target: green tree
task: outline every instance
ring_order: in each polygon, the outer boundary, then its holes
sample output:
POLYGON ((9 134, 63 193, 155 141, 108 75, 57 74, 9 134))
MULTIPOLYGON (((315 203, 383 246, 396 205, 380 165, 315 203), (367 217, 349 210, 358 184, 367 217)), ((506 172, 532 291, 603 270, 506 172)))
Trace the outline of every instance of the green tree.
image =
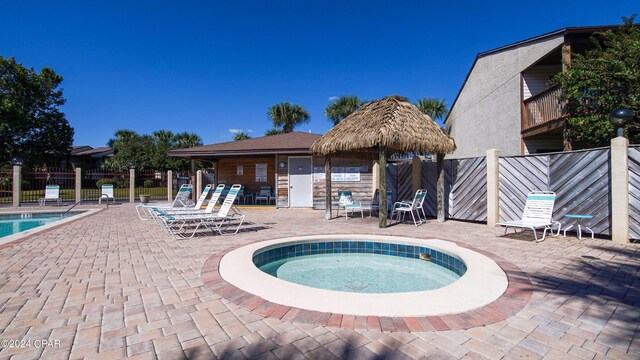
POLYGON ((234 135, 234 140, 236 141, 250 139, 251 137, 247 134, 242 131, 238 132, 234 135))
MULTIPOLYGON (((557 75, 551 80, 560 85, 563 101, 565 102, 564 111, 568 117, 569 139, 573 149, 607 146, 614 135, 614 128, 608 121, 608 115, 617 108, 626 107, 634 111, 637 120, 640 113, 640 29, 633 25, 635 15, 630 18, 623 18, 623 25, 617 29, 594 34, 592 38, 593 48, 582 54, 572 54, 571 63, 565 63, 568 70, 557 75)), ((627 135, 632 143, 638 143, 640 139, 640 130, 637 123, 626 128, 627 135)))
POLYGON ((140 135, 133 131, 129 130, 119 130, 114 133, 114 137, 108 141, 108 145, 114 148, 114 155, 105 161, 104 167, 116 171, 123 171, 127 169, 128 164, 132 161, 136 163, 136 168, 142 170, 156 170, 160 171, 173 170, 181 171, 190 169, 190 161, 186 159, 168 157, 167 152, 172 149, 192 147, 202 145, 201 139, 198 135, 186 132, 175 134, 171 131, 161 130, 153 132, 152 135, 140 135))
POLYGON ((418 109, 422 112, 430 117, 434 120, 441 119, 446 115, 448 110, 445 99, 441 99, 425 97, 418 100, 415 104, 418 109))
POLYGON ((273 128, 266 131, 265 132, 265 136, 268 136, 282 134, 285 132, 281 129, 273 128))
POLYGON ((27 165, 49 165, 63 159, 69 154, 73 141, 74 131, 59 108, 66 102, 60 84, 64 79, 49 68, 45 67, 38 73, 17 63, 14 58, 6 58, 0 57, 0 164, 7 164, 13 156, 21 156, 27 165))
POLYGON ((310 116, 306 110, 302 106, 288 102, 283 102, 269 107, 268 114, 269 117, 272 121, 275 128, 282 128, 284 133, 291 133, 295 127, 310 120, 310 116))
POLYGON ((324 113, 325 117, 332 121, 336 125, 349 115, 357 110, 364 102, 359 99, 358 96, 341 96, 325 108, 324 113))

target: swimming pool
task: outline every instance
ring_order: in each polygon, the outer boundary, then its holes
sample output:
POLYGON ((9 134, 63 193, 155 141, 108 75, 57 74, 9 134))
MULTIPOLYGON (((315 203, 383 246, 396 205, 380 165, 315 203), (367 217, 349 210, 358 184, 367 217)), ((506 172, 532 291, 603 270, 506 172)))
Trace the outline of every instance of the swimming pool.
POLYGON ((54 212, 30 213, 14 213, 0 214, 0 244, 16 240, 24 236, 29 235, 34 233, 71 220, 76 217, 81 217, 100 210, 82 210, 72 211, 68 213, 54 212))
POLYGON ((466 271, 466 266, 459 258, 422 246, 403 245, 373 241, 324 241, 289 245, 258 252, 253 256, 253 263, 265 273, 283 280, 320 289, 361 293, 390 293, 432 290, 449 285, 459 279, 466 271))
POLYGON ((76 215, 77 213, 62 215, 58 213, 56 214, 38 214, 24 213, 22 214, 0 214, 0 237, 4 237, 28 230, 58 221, 65 217, 76 215))
MULTIPOLYGON (((338 314, 393 317, 398 316, 429 316, 460 313, 483 307, 499 298, 506 291, 508 284, 507 276, 497 263, 486 256, 448 241, 436 239, 422 239, 393 236, 363 235, 343 234, 345 235, 318 235, 279 239, 254 243, 229 251, 219 261, 218 271, 222 280, 239 289, 273 303, 307 310, 338 314), (332 252, 338 249, 335 244, 339 243, 340 252, 343 246, 358 250, 362 247, 366 255, 367 243, 371 243, 372 254, 379 244, 381 256, 419 257, 427 251, 431 255, 430 260, 435 260, 452 268, 458 267, 460 278, 448 285, 436 289, 428 290, 414 288, 409 291, 389 293, 365 293, 322 289, 299 284, 277 278, 262 271, 255 265, 273 256, 267 254, 292 254, 284 249, 305 252, 308 247, 310 253, 317 243, 316 252, 322 243, 333 243, 332 252)), ((305 254, 299 253, 303 256, 316 254, 305 254)))

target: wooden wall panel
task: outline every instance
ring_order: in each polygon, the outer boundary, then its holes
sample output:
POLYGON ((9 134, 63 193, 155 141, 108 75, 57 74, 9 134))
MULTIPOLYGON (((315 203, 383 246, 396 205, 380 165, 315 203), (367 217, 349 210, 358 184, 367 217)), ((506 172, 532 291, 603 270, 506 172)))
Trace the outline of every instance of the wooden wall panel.
MULTIPOLYGON (((331 163, 333 167, 366 167, 366 172, 361 169, 360 176, 360 181, 356 182, 332 182, 332 197, 337 198, 338 190, 351 190, 354 198, 369 202, 373 198, 372 173, 373 161, 369 160, 354 159, 332 158, 331 163)), ((313 203, 314 209, 325 209, 325 196, 326 192, 324 180, 317 182, 314 177, 313 192, 313 203)), ((321 167, 324 174, 324 157, 313 157, 313 168, 321 167)))
POLYGON ((261 186, 271 186, 273 190, 275 183, 275 178, 274 174, 275 164, 275 157, 263 157, 259 158, 242 158, 222 159, 218 160, 217 171, 217 178, 219 183, 224 183, 230 185, 238 183, 245 186, 245 193, 255 193, 259 192, 261 186), (256 174, 256 163, 267 163, 267 182, 263 182, 257 183, 255 178, 256 174), (237 166, 243 166, 243 175, 237 175, 237 166))
POLYGON ((283 162, 286 164, 284 168, 280 168, 278 165, 278 184, 277 203, 278 207, 289 207, 289 200, 288 198, 289 194, 288 171, 288 160, 289 156, 285 155, 278 155, 278 163, 283 162))

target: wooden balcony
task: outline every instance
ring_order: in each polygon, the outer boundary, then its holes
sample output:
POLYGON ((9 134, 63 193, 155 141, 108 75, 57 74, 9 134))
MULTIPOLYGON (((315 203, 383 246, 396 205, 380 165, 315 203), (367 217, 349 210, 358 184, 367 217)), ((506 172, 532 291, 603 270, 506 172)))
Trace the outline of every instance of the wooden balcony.
POLYGON ((562 126, 563 116, 563 106, 560 97, 560 86, 553 86, 523 101, 523 111, 522 134, 533 135, 534 132, 537 133, 545 132, 556 128, 562 126))

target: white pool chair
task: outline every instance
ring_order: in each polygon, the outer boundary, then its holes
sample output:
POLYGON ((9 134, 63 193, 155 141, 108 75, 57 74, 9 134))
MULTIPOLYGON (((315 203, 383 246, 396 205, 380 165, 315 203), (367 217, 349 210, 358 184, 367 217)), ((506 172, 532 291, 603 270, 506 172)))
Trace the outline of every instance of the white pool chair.
POLYGON ((241 185, 236 184, 231 187, 218 212, 208 212, 184 214, 174 213, 175 214, 158 212, 157 217, 160 223, 162 223, 168 233, 177 238, 192 238, 200 227, 207 227, 221 234, 226 234, 223 230, 226 226, 230 225, 232 221, 237 220, 239 223, 234 233, 237 233, 244 219, 245 215, 233 205, 237 197, 241 185), (193 227, 189 236, 185 235, 189 227, 193 227))
POLYGON ((497 223, 495 226, 505 226, 505 235, 510 227, 516 232, 518 228, 523 229, 528 229, 534 231, 534 238, 536 242, 544 241, 548 229, 553 237, 559 235, 561 226, 560 222, 552 220, 553 211, 556 194, 550 191, 533 191, 528 194, 521 220, 516 220, 497 223), (543 229, 542 239, 538 239, 536 229, 543 229), (554 236, 553 226, 557 226, 557 231, 554 236))
POLYGON ((405 216, 407 212, 411 214, 415 227, 427 222, 426 215, 424 211, 423 205, 427 194, 427 190, 423 189, 419 189, 414 196, 413 201, 404 201, 396 202, 393 207, 392 212, 391 218, 392 220, 395 214, 397 221, 404 221, 405 216), (400 219, 400 214, 402 214, 402 219, 400 219))
POLYGON ((101 195, 99 199, 98 200, 100 205, 103 198, 106 198, 107 205, 109 201, 109 200, 113 200, 113 203, 115 203, 114 190, 114 185, 112 184, 106 184, 101 186, 101 195))
POLYGON ((361 213, 361 217, 364 218, 364 214, 362 204, 360 201, 357 201, 353 198, 351 190, 338 190, 338 206, 336 216, 339 216, 339 212, 341 208, 345 210, 345 219, 348 219, 348 215, 351 213, 352 214, 358 211, 361 213))
POLYGON ((138 215, 141 220, 148 220, 152 218, 151 213, 151 208, 155 207, 158 208, 162 207, 165 208, 172 208, 191 207, 195 205, 190 198, 192 190, 192 184, 183 184, 179 189, 172 203, 148 204, 140 204, 136 206, 136 211, 138 215))
POLYGON ((57 205, 61 205, 60 190, 60 186, 58 185, 46 185, 45 189, 45 193, 44 197, 39 199, 39 204, 41 207, 46 205, 46 201, 53 201, 55 200, 57 205))

